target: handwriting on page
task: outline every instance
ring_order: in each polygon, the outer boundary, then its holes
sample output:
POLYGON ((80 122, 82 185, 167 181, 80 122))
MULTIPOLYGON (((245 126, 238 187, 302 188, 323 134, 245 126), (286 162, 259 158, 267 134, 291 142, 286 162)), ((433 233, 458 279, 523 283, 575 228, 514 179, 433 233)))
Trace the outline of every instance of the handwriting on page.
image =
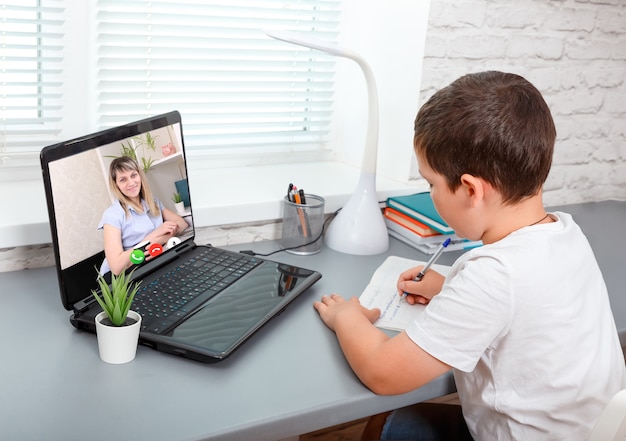
MULTIPOLYGON (((398 278, 402 272, 412 267, 425 264, 425 262, 393 256, 389 256, 375 272, 367 286, 359 298, 362 305, 368 308, 378 308, 382 311, 379 318, 375 323, 376 327, 394 330, 403 330, 422 313, 425 307, 421 305, 412 305, 402 299, 396 289, 398 278)), ((449 267, 441 265, 433 265, 433 269, 444 275, 448 273, 449 267)))
POLYGON ((388 299, 387 303, 381 311, 381 315, 376 324, 376 326, 399 330, 404 329, 423 311, 424 307, 423 305, 411 305, 407 303, 398 295, 397 291, 395 291, 389 293, 381 292, 381 300, 388 299))
POLYGON ((400 305, 396 298, 396 297, 401 298, 397 295, 397 291, 393 291, 387 296, 389 300, 385 306, 381 311, 381 317, 387 318, 392 321, 397 315, 400 311, 400 305))

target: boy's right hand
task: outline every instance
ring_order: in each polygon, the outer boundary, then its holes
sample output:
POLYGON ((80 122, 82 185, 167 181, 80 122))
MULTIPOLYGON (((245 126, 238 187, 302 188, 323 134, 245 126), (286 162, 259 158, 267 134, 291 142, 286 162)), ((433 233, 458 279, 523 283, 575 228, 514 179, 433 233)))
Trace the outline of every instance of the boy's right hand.
POLYGON ((440 292, 444 281, 445 277, 432 269, 427 270, 421 281, 413 281, 424 266, 417 266, 406 271, 400 274, 397 284, 398 296, 407 293, 406 301, 411 304, 428 304, 432 298, 440 292))

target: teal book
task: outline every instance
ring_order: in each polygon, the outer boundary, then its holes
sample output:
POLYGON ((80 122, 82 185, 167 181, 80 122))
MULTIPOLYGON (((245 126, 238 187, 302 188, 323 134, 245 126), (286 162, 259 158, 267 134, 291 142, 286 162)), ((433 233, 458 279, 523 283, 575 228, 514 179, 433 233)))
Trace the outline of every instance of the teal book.
POLYGON ((417 220, 444 234, 449 234, 454 232, 436 211, 429 192, 422 192, 410 195, 389 197, 387 200, 387 206, 395 209, 417 220))

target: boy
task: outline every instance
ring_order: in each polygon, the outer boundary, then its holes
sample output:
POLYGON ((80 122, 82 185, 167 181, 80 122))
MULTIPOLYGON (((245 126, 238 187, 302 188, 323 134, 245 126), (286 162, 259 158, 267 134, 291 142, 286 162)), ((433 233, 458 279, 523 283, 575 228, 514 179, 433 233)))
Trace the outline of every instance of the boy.
POLYGON ((408 303, 428 303, 425 313, 406 330, 391 338, 372 325, 381 311, 363 308, 356 297, 346 300, 334 293, 313 304, 327 326, 335 332, 348 363, 364 384, 377 394, 399 394, 415 389, 452 369, 467 426, 474 440, 510 440, 587 439, 594 424, 609 399, 626 384, 626 370, 603 278, 586 238, 570 216, 562 212, 546 213, 542 200, 542 186, 549 174, 556 133, 551 114, 539 91, 520 76, 498 72, 484 72, 464 76, 438 92, 419 110, 415 123, 414 146, 421 176, 430 184, 433 201, 439 213, 460 237, 483 241, 485 246, 465 252, 455 263, 446 279, 431 269, 419 283, 411 281, 422 267, 410 269, 399 276, 398 293, 408 292, 408 303))

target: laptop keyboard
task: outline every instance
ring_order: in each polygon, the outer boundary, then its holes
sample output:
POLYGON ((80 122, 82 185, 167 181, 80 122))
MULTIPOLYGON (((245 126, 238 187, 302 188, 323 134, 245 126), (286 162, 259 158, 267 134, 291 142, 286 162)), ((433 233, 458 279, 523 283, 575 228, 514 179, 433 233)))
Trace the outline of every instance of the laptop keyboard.
POLYGON ((132 309, 139 313, 142 317, 142 330, 160 334, 165 333, 191 311, 230 285, 262 262, 255 257, 226 251, 209 247, 204 249, 202 253, 181 264, 172 270, 146 285, 142 284, 133 301, 132 309))

